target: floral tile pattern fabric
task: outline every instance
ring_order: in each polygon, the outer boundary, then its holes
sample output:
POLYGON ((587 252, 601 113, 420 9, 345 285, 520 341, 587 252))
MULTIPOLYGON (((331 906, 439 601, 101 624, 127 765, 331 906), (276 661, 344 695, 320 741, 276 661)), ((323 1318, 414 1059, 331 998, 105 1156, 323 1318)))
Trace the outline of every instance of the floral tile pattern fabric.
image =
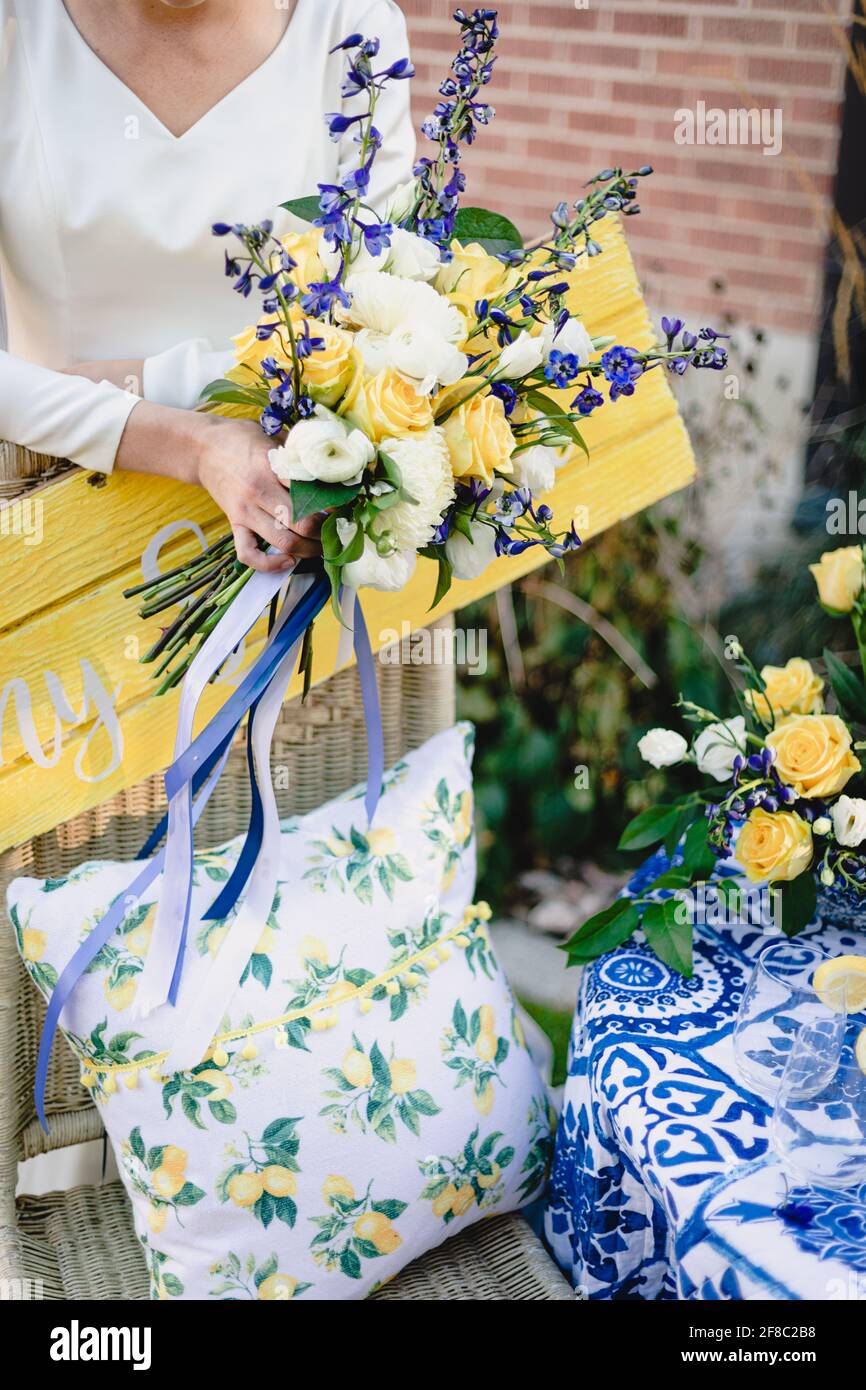
MULTIPOLYGON (((740 998, 767 933, 761 922, 742 921, 695 927, 693 977, 688 980, 667 968, 638 937, 586 968, 574 1022, 570 1058, 545 1220, 547 1238, 562 1268, 590 1299, 835 1299, 866 1296, 866 1193, 789 1188, 768 1142, 769 1106, 738 1077, 731 1038, 740 998)), ((832 954, 865 952, 863 932, 812 926, 806 935, 832 954)), ((667 867, 661 851, 644 864, 626 890, 636 895, 667 867)), ((791 1047, 782 1035, 778 1047, 791 1047)))
MULTIPOLYGON (((136 985, 148 948, 155 901, 136 907, 77 987, 60 1021, 103 1116, 132 1204, 155 1299, 361 1299, 412 1259, 487 1214, 515 1209, 540 1194, 552 1148, 552 1118, 544 1087, 527 1052, 512 998, 490 944, 486 904, 472 905, 476 853, 472 831, 471 727, 463 724, 431 740, 388 773, 373 828, 367 827, 362 798, 353 793, 283 826, 279 885, 274 904, 216 1037, 200 1063, 186 1072, 163 1073, 177 1013, 166 1005, 142 1020, 135 1012, 136 985)), ((36 986, 47 995, 78 944, 130 880, 130 864, 87 864, 61 880, 17 879, 9 889, 9 910, 22 956, 36 986)), ((202 920, 241 850, 238 840, 197 856, 192 921, 178 1011, 202 989, 232 922, 202 920)))

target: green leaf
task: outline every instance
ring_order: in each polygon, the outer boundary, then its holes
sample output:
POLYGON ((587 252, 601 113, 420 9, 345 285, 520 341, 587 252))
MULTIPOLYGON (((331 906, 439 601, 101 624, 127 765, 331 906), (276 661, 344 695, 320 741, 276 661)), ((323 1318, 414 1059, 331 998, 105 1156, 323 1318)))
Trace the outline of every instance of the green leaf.
POLYGON ((690 824, 686 833, 683 850, 683 868, 690 876, 692 882, 705 880, 710 877, 718 860, 706 840, 710 823, 704 817, 690 824))
POLYGON ((329 484, 318 481, 310 482, 292 480, 290 487, 292 506, 292 519, 298 521, 316 512, 338 507, 354 499, 361 491, 361 484, 329 484))
POLYGON ((284 209, 303 221, 312 223, 321 213, 319 194, 315 194, 289 200, 279 205, 284 209))
POLYGON ((589 451, 582 436, 569 415, 560 404, 538 390, 530 390, 526 395, 526 401, 534 409, 550 418, 569 440, 579 446, 588 458, 589 451))
POLYGON ((172 1273, 167 1273, 162 1276, 162 1284, 168 1294, 173 1297, 179 1297, 183 1295, 184 1287, 180 1279, 172 1273))
POLYGON ((377 1043, 374 1043, 370 1051, 370 1060, 374 1081, 386 1091, 390 1091, 391 1083, 391 1075, 390 1068, 377 1043))
POLYGON ((686 978, 691 978, 693 971, 692 944, 692 924, 687 920, 679 921, 678 916, 686 917, 684 905, 675 899, 670 898, 660 902, 651 902, 645 907, 641 924, 649 944, 660 960, 686 978))
POLYGON ((506 216, 476 207, 464 207, 457 212, 454 228, 454 234, 463 245, 476 242, 491 254, 495 254, 523 248, 523 238, 517 227, 506 216))
POLYGON ((645 848, 656 843, 664 838, 679 820, 681 808, 675 805, 659 804, 641 813, 631 821, 624 831, 617 847, 622 850, 636 850, 645 848))
POLYGON ((433 610, 441 601, 449 591, 453 581, 453 568, 445 552, 444 546, 427 546, 420 553, 427 558, 435 560, 438 565, 438 572, 436 588, 428 612, 433 610))
POLYGON ((825 648, 823 656, 832 687, 844 711, 860 723, 866 723, 866 690, 863 683, 835 653, 825 648))
POLYGON ((361 1261, 356 1253, 351 1248, 347 1248, 340 1254, 340 1268, 342 1273, 347 1277, 354 1279, 360 1279, 362 1275, 361 1261))
POLYGON ((569 964, 580 964, 592 960, 624 943, 639 925, 639 914, 633 902, 626 898, 620 898, 601 912, 588 919, 562 948, 568 953, 569 964))
POLYGON ((778 881, 770 885, 772 891, 780 895, 773 899, 774 920, 788 938, 794 936, 804 929, 815 916, 817 896, 816 878, 811 871, 807 871, 790 881, 778 881))
POLYGON ((225 379, 218 379, 206 385, 200 393, 199 400, 204 401, 214 401, 256 406, 254 407, 261 408, 267 403, 268 393, 264 385, 260 388, 246 388, 238 383, 225 379))

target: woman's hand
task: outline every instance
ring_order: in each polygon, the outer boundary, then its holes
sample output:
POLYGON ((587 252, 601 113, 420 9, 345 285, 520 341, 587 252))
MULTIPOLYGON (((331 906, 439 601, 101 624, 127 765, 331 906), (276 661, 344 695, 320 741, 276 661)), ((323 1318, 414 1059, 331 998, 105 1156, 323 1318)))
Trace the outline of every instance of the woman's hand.
POLYGON ((322 518, 308 517, 297 523, 292 523, 290 492, 275 479, 267 456, 272 445, 256 423, 170 408, 143 401, 130 413, 115 461, 119 469, 157 474, 204 486, 229 519, 239 560, 257 570, 272 571, 289 568, 296 560, 321 554, 318 534, 322 518), (257 548, 257 535, 280 553, 270 555, 257 548))

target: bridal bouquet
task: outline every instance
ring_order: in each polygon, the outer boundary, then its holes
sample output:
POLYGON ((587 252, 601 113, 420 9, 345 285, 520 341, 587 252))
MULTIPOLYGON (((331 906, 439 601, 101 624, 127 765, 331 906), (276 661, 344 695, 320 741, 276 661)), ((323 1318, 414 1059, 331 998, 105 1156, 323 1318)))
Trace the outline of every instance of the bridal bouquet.
MULTIPOLYGON (((759 672, 738 643, 729 641, 727 654, 735 660, 745 688, 738 692, 739 713, 726 719, 681 699, 678 708, 696 730, 689 740, 675 730, 655 728, 637 743, 643 758, 657 769, 692 763, 709 783, 641 813, 626 827, 619 848, 638 850, 662 843, 672 864, 635 897, 622 898, 584 923, 566 947, 572 964, 586 962, 623 943, 639 925, 657 955, 676 970, 690 976, 692 927, 686 906, 720 861, 734 857, 750 883, 770 888, 774 920, 789 937, 797 934, 815 917, 819 891, 838 900, 847 923, 866 905, 866 798, 850 793, 861 789, 863 735, 866 724, 866 548, 856 545, 827 552, 811 568, 824 611, 852 622, 861 668, 856 674, 838 655, 826 649, 822 656, 832 693, 808 660, 795 656, 784 667, 764 666, 759 672), (837 712, 826 712, 825 697, 832 698, 837 712)), ((721 904, 739 917, 744 894, 736 877, 721 877, 714 886, 721 904)))
MULTIPOLYGON (((354 33, 342 42, 348 64, 342 93, 357 111, 326 116, 334 141, 354 131, 358 166, 337 185, 320 185, 317 195, 282 204, 307 227, 278 239, 272 225, 215 224, 214 235, 233 239, 224 264, 237 293, 261 293, 261 317, 235 340, 237 365, 203 392, 205 409, 257 419, 274 444, 270 463, 287 490, 285 524, 321 513, 324 566, 337 612, 341 590, 403 588, 421 557, 439 565, 434 606, 456 578, 476 577, 495 559, 539 544, 560 561, 581 543, 572 523, 558 530, 544 496, 575 446, 585 449, 579 422, 607 403, 632 395, 641 376, 654 369, 723 368, 727 357, 711 327, 690 334, 680 320, 662 320, 666 340, 647 352, 593 337, 566 305, 579 261, 600 254, 594 226, 607 215, 638 213, 637 188, 650 169, 606 169, 590 180, 582 197, 554 208, 550 235, 529 248, 508 217, 459 204, 466 184, 460 156, 495 113, 483 97, 493 71, 497 27, 495 10, 455 11, 461 42, 436 108, 421 128, 431 147, 380 218, 367 203, 371 171, 383 139, 375 125, 376 106, 388 85, 413 76, 407 58, 379 67, 379 41, 354 33)), ((236 561, 228 534, 192 562, 127 592, 143 596, 142 617, 183 605, 143 660, 159 662, 160 694, 175 684, 253 573, 236 561)))

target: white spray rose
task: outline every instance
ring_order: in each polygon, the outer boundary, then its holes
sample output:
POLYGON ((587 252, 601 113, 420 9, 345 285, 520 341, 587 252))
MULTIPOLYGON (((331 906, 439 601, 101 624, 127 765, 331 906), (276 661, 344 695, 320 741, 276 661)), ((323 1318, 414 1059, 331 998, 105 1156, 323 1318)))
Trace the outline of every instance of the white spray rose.
POLYGON ((554 322, 546 323, 541 335, 544 345, 544 354, 546 359, 554 349, 566 354, 572 354, 577 358, 580 366, 584 367, 589 363, 594 349, 591 337, 581 322, 574 318, 569 318, 557 334, 554 322))
POLYGON ((481 575, 496 557, 495 548, 495 532, 493 527, 477 521, 471 524, 472 541, 456 530, 452 530, 445 544, 446 555, 452 567, 454 577, 463 580, 471 580, 481 575))
POLYGON ((519 488, 527 488, 535 495, 549 491, 553 487, 557 468, 565 461, 557 450, 549 446, 537 444, 524 451, 512 456, 512 472, 510 480, 519 488))
POLYGON ((638 749, 643 759, 659 770, 682 761, 688 750, 688 743, 677 731, 661 728, 653 728, 638 741, 638 749))
POLYGON ((425 326, 408 322, 395 330, 384 339, 384 352, 386 363, 416 382, 418 394, 429 395, 437 385, 450 386, 462 380, 468 368, 468 357, 447 340, 425 326))
POLYGON ((695 739, 694 749, 698 770, 722 782, 731 777, 735 756, 744 754, 746 749, 745 720, 741 715, 727 721, 707 725, 695 739))
POLYGON ((272 470, 284 485, 294 481, 317 481, 348 484, 360 481, 365 467, 375 456, 375 446, 361 430, 350 428, 340 419, 322 407, 317 407, 314 416, 307 420, 301 420, 292 427, 283 445, 270 451, 268 455, 272 470))
POLYGON ((858 847, 866 837, 866 800, 841 795, 832 809, 831 814, 835 836, 838 843, 847 847, 858 847))
POLYGON ((521 378, 540 367, 545 355, 544 342, 541 336, 533 336, 523 330, 517 338, 505 347, 500 355, 494 374, 495 378, 521 378))
POLYGON ((441 267, 441 259, 438 247, 427 239, 400 228, 395 228, 391 234, 391 246, 387 256, 387 269, 391 274, 415 280, 430 281, 437 275, 441 267))
POLYGON ((400 223, 414 211, 418 197, 418 181, 414 178, 399 185, 392 194, 386 210, 385 220, 392 223, 400 223))
POLYGON ((365 538, 364 551, 358 559, 342 567, 343 582, 354 590, 367 587, 390 592, 401 590, 411 579, 416 563, 415 551, 394 551, 386 556, 379 555, 375 545, 369 538, 365 538))

